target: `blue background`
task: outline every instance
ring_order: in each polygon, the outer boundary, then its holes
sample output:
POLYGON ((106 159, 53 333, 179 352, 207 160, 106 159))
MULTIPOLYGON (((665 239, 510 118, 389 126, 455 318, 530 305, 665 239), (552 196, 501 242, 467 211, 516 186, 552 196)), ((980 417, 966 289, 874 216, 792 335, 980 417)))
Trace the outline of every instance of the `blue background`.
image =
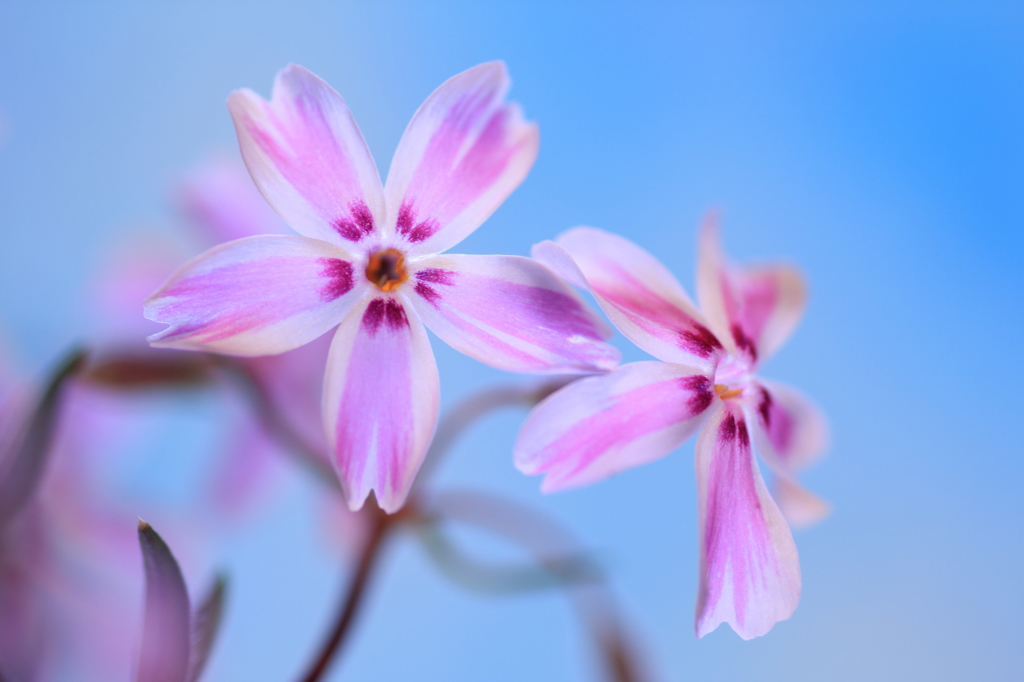
MULTIPOLYGON (((514 80, 512 96, 541 127, 541 154, 530 176, 488 223, 455 250, 526 255, 531 245, 581 223, 622 233, 660 256, 692 293, 696 229, 706 210, 721 208, 726 247, 737 260, 782 257, 804 268, 813 294, 802 326, 763 372, 814 395, 831 418, 834 446, 805 481, 835 505, 827 522, 796 535, 804 576, 803 600, 794 617, 758 640, 743 642, 725 626, 699 642, 691 634, 697 559, 692 442, 661 461, 582 490, 546 497, 512 468, 510 449, 523 413, 507 412, 479 424, 451 455, 436 481, 502 492, 551 512, 600 553, 658 680, 1008 680, 1024 678, 1024 507, 1020 437, 1024 275, 1024 7, 1009 3, 783 3, 601 4, 512 3, 182 5, 173 10, 132 4, 0 4, 0 325, 33 371, 92 329, 85 292, 106 254, 135 230, 173 231, 178 220, 167 199, 172 181, 215 149, 234 150, 234 133, 223 102, 232 89, 248 86, 267 96, 276 70, 293 61, 317 72, 345 96, 383 172, 414 108, 444 79, 483 60, 505 59, 514 80)), ((488 598, 464 591, 441 576, 411 537, 391 546, 356 634, 331 679, 582 680, 598 676, 592 653, 563 596, 555 592, 488 598)), ((292 475, 270 507, 214 557, 234 578, 233 600, 208 680, 278 680, 296 677, 325 626, 341 583, 337 554, 324 549, 308 482, 292 475)), ((458 354, 435 340, 445 405, 506 377, 458 354)), ((170 452, 200 449, 212 418, 194 406, 170 452)), ((617 337, 628 360, 643 355, 617 337)))

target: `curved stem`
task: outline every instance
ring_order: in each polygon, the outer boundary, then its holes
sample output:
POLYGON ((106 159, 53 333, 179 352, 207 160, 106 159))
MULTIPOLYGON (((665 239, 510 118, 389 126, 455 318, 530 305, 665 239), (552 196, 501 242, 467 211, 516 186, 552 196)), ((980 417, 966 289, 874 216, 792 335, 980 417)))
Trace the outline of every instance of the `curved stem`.
POLYGON ((564 587, 583 624, 590 633, 604 661, 608 678, 616 682, 634 682, 648 678, 634 641, 627 628, 613 596, 599 573, 585 563, 580 564, 577 558, 585 556, 578 548, 579 544, 571 534, 541 512, 510 500, 466 490, 447 490, 433 495, 426 511, 418 516, 422 521, 435 522, 441 518, 460 521, 485 529, 518 545, 533 555, 540 567, 550 572, 555 584, 564 587))
MULTIPOLYGON (((403 510, 390 516, 381 511, 371 496, 363 513, 369 515, 370 531, 358 560, 356 571, 342 602, 336 620, 317 657, 301 682, 318 682, 326 672, 331 662, 340 650, 356 616, 385 539, 402 521, 419 517, 416 490, 422 487, 422 482, 444 454, 468 426, 493 410, 512 405, 533 406, 576 377, 556 377, 539 384, 500 387, 484 391, 465 399, 448 412, 441 420, 416 482, 415 487, 403 510)), ((278 414, 265 388, 254 374, 236 365, 228 365, 248 390, 254 408, 282 444, 290 447, 305 464, 312 464, 315 473, 324 474, 319 458, 305 446, 284 418, 278 414)))
POLYGON ((558 376, 544 381, 523 385, 513 385, 499 386, 472 394, 448 410, 441 418, 431 444, 417 478, 418 482, 424 480, 436 467, 443 456, 468 427, 476 421, 491 412, 504 407, 519 405, 530 408, 577 377, 573 376, 558 376))
POLYGON ((340 650, 362 603, 374 568, 389 529, 393 527, 396 517, 390 516, 379 510, 371 499, 365 512, 372 517, 370 532, 363 546, 355 572, 341 604, 333 628, 321 647, 320 652, 306 674, 301 678, 302 682, 317 682, 325 675, 333 659, 340 650))

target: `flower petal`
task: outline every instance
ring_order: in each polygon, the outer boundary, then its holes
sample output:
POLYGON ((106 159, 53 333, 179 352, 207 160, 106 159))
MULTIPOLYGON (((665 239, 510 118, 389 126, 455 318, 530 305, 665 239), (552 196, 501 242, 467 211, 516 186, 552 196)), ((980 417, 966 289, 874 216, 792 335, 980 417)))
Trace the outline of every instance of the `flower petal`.
POLYGON ((305 236, 346 244, 358 242, 377 229, 385 218, 384 196, 378 172, 361 133, 341 96, 322 80, 302 67, 291 65, 278 73, 269 103, 251 90, 237 90, 228 98, 228 106, 234 121, 242 155, 256 184, 266 199, 290 226, 305 236))
POLYGON ((782 514, 791 527, 800 529, 814 525, 826 518, 831 512, 831 505, 827 502, 805 488, 793 478, 785 476, 776 476, 773 487, 774 497, 782 514))
POLYGON ((796 473, 817 460, 828 447, 829 437, 827 421, 821 411, 812 401, 796 390, 783 384, 760 379, 750 389, 751 398, 746 405, 747 416, 752 426, 751 431, 757 450, 776 474, 774 488, 776 501, 787 521, 794 527, 807 527, 823 519, 830 511, 829 504, 801 486, 795 477, 796 473))
POLYGON ((610 370, 616 366, 620 356, 617 350, 602 341, 610 335, 610 330, 586 307, 569 286, 543 265, 527 258, 511 256, 444 255, 418 261, 420 268, 414 275, 416 283, 408 297, 418 315, 431 330, 456 349, 492 366, 509 371, 545 373, 578 373, 610 370))
POLYGON ((267 234, 290 234, 288 229, 260 194, 242 163, 237 160, 220 158, 207 162, 184 178, 178 190, 177 199, 181 209, 200 229, 211 245, 246 237, 267 234))
POLYGON ((326 242, 295 236, 267 236, 244 238, 212 249, 185 264, 145 304, 145 316, 150 320, 170 324, 169 328, 149 337, 151 345, 248 356, 280 353, 307 343, 336 325, 354 301, 366 290, 343 251, 326 242))
POLYGON ((180 569, 169 548, 158 534, 145 522, 140 520, 138 532, 144 563, 146 582, 144 623, 136 682, 185 682, 188 673, 191 644, 190 608, 188 595, 180 569))
POLYGON ((755 442, 766 459, 775 458, 789 471, 794 472, 805 468, 821 457, 828 447, 830 438, 827 421, 820 409, 811 400, 795 389, 784 384, 759 378, 752 389, 753 402, 751 406, 756 413, 756 422, 759 428, 755 433, 755 442), (761 443, 757 437, 763 434, 765 442, 761 443))
POLYGON ((776 622, 789 618, 799 602, 801 581, 797 551, 789 529, 780 511, 768 493, 754 460, 747 425, 740 406, 733 401, 720 401, 721 406, 708 420, 698 437, 696 448, 696 473, 698 493, 701 565, 695 627, 698 639, 727 621, 744 640, 766 634, 776 622))
POLYGON ((524 122, 519 106, 504 103, 511 82, 503 62, 491 62, 477 66, 451 78, 434 91, 414 115, 398 146, 390 168, 385 190, 390 225, 394 225, 395 233, 409 244, 408 251, 414 255, 441 252, 462 240, 487 219, 528 174, 537 154, 539 135, 536 124, 524 122))
POLYGON ((589 288, 614 325, 639 347, 662 360, 711 369, 721 353, 721 344, 704 324, 702 317, 672 274, 653 256, 633 243, 617 235, 593 228, 579 227, 560 235, 556 242, 543 242, 534 247, 533 256, 573 283, 589 288))
POLYGON ((796 269, 787 266, 739 267, 728 264, 721 251, 714 218, 707 220, 701 233, 698 266, 697 288, 700 305, 713 331, 733 353, 745 355, 752 364, 767 358, 783 344, 799 322, 806 302, 806 287, 802 276, 796 269))
POLYGON ((436 365, 424 327, 415 316, 410 316, 397 297, 370 297, 355 307, 340 326, 330 349, 325 380, 323 411, 324 420, 335 457, 334 463, 352 511, 360 509, 371 489, 375 492, 379 506, 389 513, 398 510, 403 504, 429 445, 436 423, 439 404, 439 383, 436 365))
POLYGON ((520 433, 514 451, 516 467, 525 474, 547 474, 541 488, 546 492, 589 484, 624 470, 662 457, 680 445, 696 431, 714 397, 711 379, 697 370, 676 364, 657 362, 639 362, 625 365, 606 375, 585 378, 570 384, 540 403, 529 416, 520 433))

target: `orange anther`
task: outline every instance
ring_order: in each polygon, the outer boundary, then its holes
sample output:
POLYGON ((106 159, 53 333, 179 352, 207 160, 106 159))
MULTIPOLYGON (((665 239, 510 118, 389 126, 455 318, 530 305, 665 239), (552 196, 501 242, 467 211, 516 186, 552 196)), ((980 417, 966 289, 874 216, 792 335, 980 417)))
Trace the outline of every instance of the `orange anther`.
POLYGON ((714 384, 714 389, 718 396, 723 400, 739 396, 743 393, 743 388, 731 389, 725 384, 714 384))
POLYGON ((366 277, 380 290, 386 292, 392 292, 408 279, 408 272, 406 268, 404 255, 398 249, 388 249, 371 255, 365 271, 366 277))

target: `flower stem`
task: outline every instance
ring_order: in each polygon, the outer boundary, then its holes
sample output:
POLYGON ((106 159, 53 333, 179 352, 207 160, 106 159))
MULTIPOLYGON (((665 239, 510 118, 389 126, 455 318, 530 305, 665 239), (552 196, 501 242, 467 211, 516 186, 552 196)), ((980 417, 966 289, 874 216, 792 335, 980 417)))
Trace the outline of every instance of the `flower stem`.
POLYGON ((318 682, 326 673, 333 659, 340 650, 349 632, 365 596, 373 570, 379 557, 383 542, 389 532, 396 524, 397 517, 388 515, 379 509, 371 497, 363 513, 370 517, 370 530, 361 551, 355 573, 343 598, 333 628, 321 647, 319 654, 309 668, 307 673, 301 678, 302 682, 318 682))

